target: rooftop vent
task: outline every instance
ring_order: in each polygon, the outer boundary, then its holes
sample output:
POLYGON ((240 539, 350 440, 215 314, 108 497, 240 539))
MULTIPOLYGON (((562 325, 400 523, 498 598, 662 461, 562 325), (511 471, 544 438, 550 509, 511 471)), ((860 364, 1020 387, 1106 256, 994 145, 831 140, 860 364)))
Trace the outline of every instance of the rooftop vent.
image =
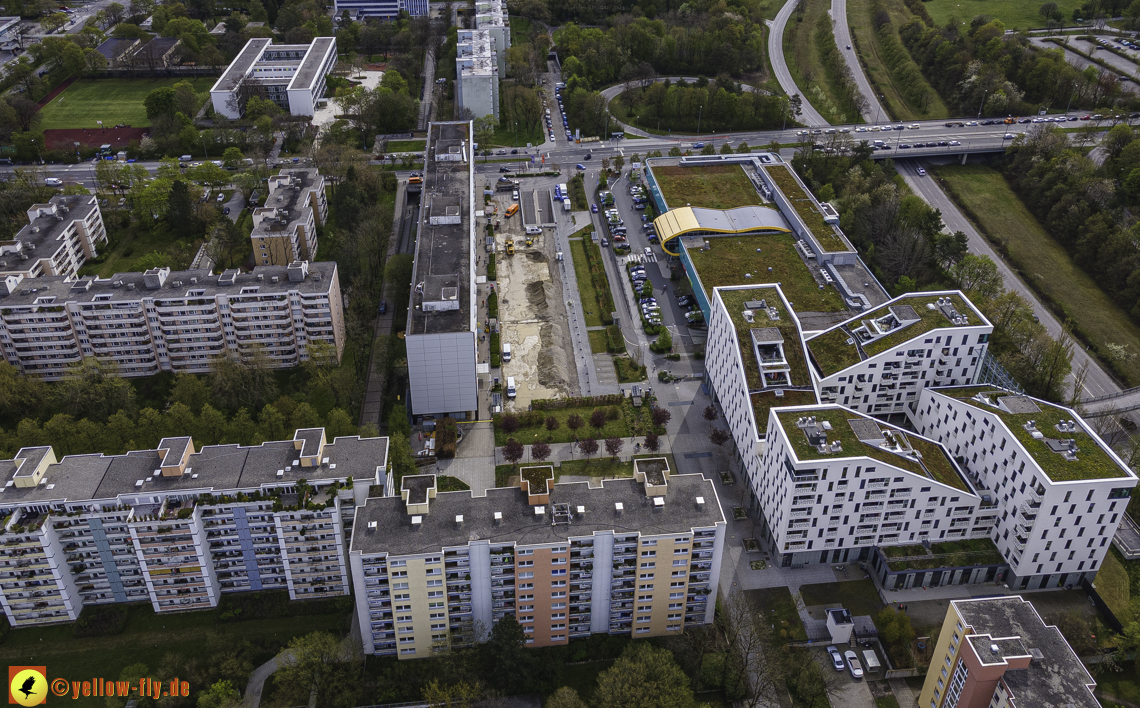
POLYGON ((374 521, 369 521, 367 524, 367 528, 372 529, 376 529, 378 524, 378 522, 374 521))
POLYGON ((994 654, 998 654, 1000 650, 998 645, 996 643, 990 645, 990 651, 994 654))
POLYGON ((281 476, 282 478, 284 474, 284 470, 280 469, 276 472, 276 476, 280 478, 281 476))
POLYGON ((662 509, 665 504, 664 498, 660 496, 653 497, 653 502, 655 509, 662 509))
POLYGON ((744 310, 742 313, 743 317, 746 322, 750 323, 754 322, 754 313, 750 310, 744 310))
POLYGON ((143 485, 145 481, 144 479, 140 479, 135 482, 135 487, 140 489, 143 485))
POLYGON ((421 515, 414 515, 411 519, 411 523, 414 530, 418 530, 422 526, 422 522, 423 518, 421 515))
POLYGON ((535 516, 543 516, 545 513, 545 506, 540 505, 534 507, 534 512, 535 516))
POLYGON ((580 505, 576 507, 576 512, 579 517, 583 516, 584 515, 586 510, 584 506, 580 505))
POLYGON ((502 512, 496 511, 493 515, 494 523, 497 525, 501 524, 502 518, 502 512))
POLYGON ((616 502, 614 506, 616 514, 620 516, 624 510, 624 506, 622 502, 616 502))
POLYGON ((457 526, 462 526, 464 520, 464 516, 461 514, 455 516, 455 522, 457 526))

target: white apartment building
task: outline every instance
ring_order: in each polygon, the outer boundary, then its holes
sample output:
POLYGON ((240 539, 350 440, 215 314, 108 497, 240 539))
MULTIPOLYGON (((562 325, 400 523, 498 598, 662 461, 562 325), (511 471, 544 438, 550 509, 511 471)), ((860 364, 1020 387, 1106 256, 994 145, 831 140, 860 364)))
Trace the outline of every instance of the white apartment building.
POLYGON ((460 107, 469 109, 477 119, 492 114, 497 121, 499 117, 500 70, 498 57, 500 53, 489 30, 458 30, 457 57, 456 101, 460 107))
POLYGON ((476 0, 475 6, 474 29, 488 32, 496 52, 495 60, 500 76, 506 76, 506 51, 512 46, 508 7, 505 0, 476 0))
POLYGON ((475 263, 475 203, 471 122, 430 123, 425 154, 423 193, 425 202, 420 214, 405 340, 408 354, 411 412, 415 417, 442 417, 448 414, 457 419, 470 419, 477 411, 477 309, 475 263))
POLYGON ((315 260, 318 247, 317 227, 326 222, 328 210, 324 179, 315 168, 289 168, 268 179, 268 194, 263 206, 252 210, 253 230, 251 234, 255 262, 261 265, 286 266, 293 262, 315 260))
POLYGON ((52 197, 47 204, 32 205, 27 211, 29 224, 21 229, 12 241, 0 242, 0 276, 15 275, 27 278, 46 276, 74 277, 85 261, 98 255, 98 247, 107 242, 108 237, 96 196, 90 195, 58 195, 52 197))
POLYGON ((1095 577, 1138 480, 1129 468, 1073 410, 986 385, 922 390, 915 410, 909 413, 914 428, 924 435, 941 442, 960 463, 975 488, 994 505, 1000 515, 993 540, 1010 565, 1009 587, 1018 590, 1072 586, 1095 577))
POLYGON ((521 487, 490 489, 483 498, 467 492, 437 492, 435 475, 404 476, 398 495, 370 499, 356 511, 350 554, 358 619, 366 653, 419 659, 439 650, 484 640, 476 631, 487 631, 504 616, 512 613, 523 627, 528 647, 556 646, 595 633, 627 634, 636 637, 668 636, 713 620, 726 523, 713 484, 699 475, 669 475, 666 459, 639 460, 634 479, 606 479, 599 488, 583 483, 554 484, 552 466, 523 468, 521 487))
POLYGON ((268 442, 258 446, 220 445, 196 449, 191 437, 166 438, 153 450, 136 450, 123 455, 75 455, 57 459, 51 447, 23 448, 13 459, 0 461, 0 540, 7 551, 0 563, 0 605, 13 627, 75 620, 84 605, 149 601, 157 613, 216 607, 221 593, 275 589, 288 590, 291 600, 350 594, 344 541, 356 506, 364 502, 370 485, 385 483, 387 438, 340 437, 328 443, 323 428, 297 430, 292 440, 268 442))
POLYGON ((808 338, 807 343, 813 378, 822 402, 840 404, 867 414, 886 415, 913 410, 920 391, 931 386, 972 384, 986 351, 993 327, 960 291, 909 293, 893 299, 879 307, 859 314, 834 327, 808 338))
POLYGON ((412 17, 428 16, 429 6, 428 0, 334 0, 334 13, 336 17, 341 17, 346 10, 354 21, 363 21, 370 18, 396 19, 400 12, 406 12, 412 17))
POLYGON ((308 359, 310 342, 322 341, 333 347, 339 360, 345 340, 343 309, 336 263, 295 262, 286 267, 259 266, 247 274, 230 269, 218 276, 207 270, 171 272, 169 268, 155 268, 142 273, 119 273, 108 279, 86 277, 75 280, 57 276, 27 279, 9 275, 0 285, 0 350, 5 358, 24 373, 50 379, 62 378, 69 366, 89 357, 114 364, 122 376, 146 376, 162 371, 207 372, 216 356, 249 358, 261 354, 275 367, 290 367, 308 359))
POLYGON ((332 73, 337 61, 337 47, 334 37, 319 37, 304 45, 272 44, 271 39, 261 38, 250 39, 210 90, 214 111, 234 121, 243 115, 248 98, 256 94, 273 102, 294 116, 314 116, 318 101, 324 98, 327 76, 332 73))

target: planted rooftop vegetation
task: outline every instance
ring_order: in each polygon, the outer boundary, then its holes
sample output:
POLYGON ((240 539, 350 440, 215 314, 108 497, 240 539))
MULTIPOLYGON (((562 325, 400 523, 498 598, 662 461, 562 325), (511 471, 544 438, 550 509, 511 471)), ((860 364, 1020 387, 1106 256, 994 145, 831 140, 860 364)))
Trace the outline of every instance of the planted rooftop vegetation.
POLYGON ((701 207, 725 210, 743 206, 760 205, 763 201, 742 167, 737 164, 697 166, 693 167, 669 166, 652 167, 652 171, 668 207, 672 209, 684 206, 701 207))
POLYGON ((778 283, 787 299, 798 312, 841 312, 847 310, 842 297, 833 285, 820 288, 795 247, 795 235, 779 232, 764 235, 742 236, 706 237, 707 249, 694 249, 686 251, 709 298, 714 288, 752 283, 761 284, 778 283))
POLYGON ((826 223, 816 201, 800 184, 787 166, 768 166, 763 168, 776 184, 824 251, 829 252, 851 251, 853 249, 838 232, 835 228, 826 223))
MULTIPOLYGON (((999 416, 1004 421, 1015 437, 1038 464, 1051 481, 1060 482, 1118 478, 1126 477, 1127 473, 1106 451, 1078 426, 1075 432, 1058 430, 1057 426, 1060 422, 1073 420, 1076 416, 1063 409, 1037 400, 1031 401, 1038 411, 1021 413, 1010 413, 973 399, 971 404, 979 409, 999 416), (1046 439, 1061 440, 1074 440, 1077 447, 1076 460, 1069 460, 1063 453, 1053 451, 1047 444, 1046 439), (1031 419, 1034 423, 1033 428, 1043 434, 1043 438, 1033 438, 1033 431, 1024 427, 1031 419)), ((964 400, 972 399, 980 393, 987 394, 990 400, 996 403, 999 397, 1008 396, 1008 392, 996 390, 983 386, 946 389, 948 395, 964 400)))
POLYGON ((1001 564, 1005 562, 1004 558, 989 538, 934 543, 928 549, 920 545, 886 547, 881 550, 891 571, 922 570, 970 566, 984 566, 1001 564))
POLYGON ((749 391, 756 391, 764 389, 760 368, 750 334, 750 330, 773 327, 779 329, 784 340, 783 352, 791 370, 790 374, 792 386, 808 387, 812 385, 802 350, 799 330, 789 311, 784 305, 775 288, 748 288, 737 290, 721 290, 720 296, 734 325, 749 391), (772 320, 762 311, 754 310, 754 321, 750 323, 745 320, 743 312, 748 309, 744 303, 764 300, 769 308, 775 308, 780 319, 772 320))
MULTIPOLYGON (((862 456, 867 456, 966 492, 971 490, 941 446, 910 433, 902 433, 912 449, 920 455, 920 459, 916 460, 890 451, 882 447, 859 439, 847 421, 858 418, 873 420, 838 408, 808 411, 790 411, 778 413, 778 417, 790 441, 797 458, 801 461, 862 456), (832 426, 827 432, 828 445, 839 441, 841 449, 834 452, 822 452, 810 443, 804 432, 796 426, 796 420, 806 416, 813 416, 819 424, 825 421, 832 426)), ((899 436, 900 431, 888 427, 899 436)))

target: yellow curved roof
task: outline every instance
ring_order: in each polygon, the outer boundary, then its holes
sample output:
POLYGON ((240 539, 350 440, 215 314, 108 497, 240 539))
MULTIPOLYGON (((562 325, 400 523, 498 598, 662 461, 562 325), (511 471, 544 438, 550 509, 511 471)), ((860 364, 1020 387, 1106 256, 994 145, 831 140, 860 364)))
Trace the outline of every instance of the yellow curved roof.
POLYGON ((731 234, 769 230, 773 231, 792 232, 791 228, 780 212, 776 209, 765 206, 746 206, 725 210, 720 210, 689 206, 673 209, 656 218, 653 222, 663 248, 668 254, 676 256, 680 252, 669 249, 669 242, 689 232, 698 231, 731 234))

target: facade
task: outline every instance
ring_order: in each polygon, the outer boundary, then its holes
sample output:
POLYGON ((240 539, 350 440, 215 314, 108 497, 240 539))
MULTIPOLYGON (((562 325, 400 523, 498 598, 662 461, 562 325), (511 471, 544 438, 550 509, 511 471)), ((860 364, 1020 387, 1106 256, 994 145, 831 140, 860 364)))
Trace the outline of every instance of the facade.
POLYGON ((1044 622, 1031 603, 1017 596, 980 599, 951 600, 918 703, 921 708, 1023 708, 1041 706, 1064 706, 1068 708, 1099 708, 1100 704, 1093 694, 1096 683, 1057 628, 1044 622))
POLYGON ((394 19, 402 12, 406 12, 412 17, 418 17, 427 16, 429 12, 429 4, 427 0, 335 0, 335 16, 340 17, 347 11, 352 20, 361 21, 371 18, 394 19))
POLYGON ((0 461, 0 538, 7 551, 0 563, 0 605, 13 627, 75 620, 84 605, 149 601, 157 613, 216 607, 221 593, 271 589, 288 590, 291 600, 350 594, 344 542, 355 506, 363 502, 370 486, 385 483, 387 438, 340 437, 328 443, 323 428, 297 430, 293 439, 253 446, 221 445, 197 448, 190 437, 165 438, 154 450, 136 450, 123 455, 75 455, 57 459, 52 447, 22 448, 13 459, 0 461))
POLYGON ((315 168, 282 169, 280 174, 270 177, 268 183, 268 195, 263 206, 253 210, 253 229, 251 236, 255 261, 261 265, 286 266, 296 261, 308 261, 316 259, 318 244, 317 227, 326 222, 328 210, 324 179, 315 168))
POLYGON ((53 380, 65 375, 69 366, 89 357, 114 365, 122 376, 146 376, 162 371, 206 372, 216 356, 248 358, 262 355, 273 367, 290 367, 308 359, 310 343, 322 342, 330 346, 339 361, 345 341, 343 308, 336 263, 294 262, 287 267, 259 266, 247 274, 230 269, 219 275, 203 270, 171 272, 169 268, 117 274, 108 279, 49 276, 27 279, 11 274, 0 285, 0 350, 7 361, 27 374, 53 380))
POLYGON ((271 100, 294 116, 313 116, 318 100, 324 97, 327 76, 333 71, 337 61, 337 46, 333 37, 318 37, 306 45, 275 45, 267 38, 250 39, 211 89, 211 99, 215 111, 231 119, 239 119, 243 114, 249 97, 255 95, 271 100))
POLYGON ((1094 578, 1119 526, 1137 479, 1134 473, 1073 410, 986 385, 922 390, 916 409, 908 414, 918 432, 941 442, 960 462, 968 478, 1001 516, 993 540, 1012 569, 1006 584, 1016 590, 1074 586, 1094 578))
POLYGON ((865 311, 835 327, 808 338, 807 343, 813 377, 823 402, 839 403, 868 414, 885 415, 913 410, 921 391, 930 386, 952 386, 973 383, 988 346, 993 326, 959 291, 907 293, 873 310, 865 311))
POLYGON ((635 479, 605 480, 599 488, 583 483, 553 484, 553 467, 522 469, 524 487, 490 489, 483 498, 467 492, 437 493, 435 475, 404 476, 399 495, 370 499, 356 511, 350 551, 358 619, 366 653, 421 659, 439 650, 478 641, 501 617, 512 613, 523 627, 529 647, 555 646, 592 633, 628 634, 635 637, 669 636, 689 626, 712 623, 726 524, 712 483, 699 475, 669 476, 664 461, 640 460, 635 479))
POLYGON ((47 204, 32 205, 27 212, 29 224, 21 229, 12 241, 0 242, 0 276, 16 275, 25 278, 38 278, 44 276, 74 277, 86 261, 97 256, 99 246, 107 243, 108 237, 96 196, 90 195, 58 195, 52 197, 47 204))
POLYGON ((450 415, 458 419, 470 419, 477 411, 477 319, 475 273, 475 202, 472 141, 472 124, 468 122, 430 123, 425 154, 423 191, 425 203, 421 209, 405 341, 408 355, 411 407, 413 416, 439 417, 450 415))
POLYGON ((499 115, 499 84, 500 76, 497 57, 498 53, 490 32, 486 30, 458 30, 456 100, 458 105, 471 111, 477 119, 492 114, 498 121, 499 115))

